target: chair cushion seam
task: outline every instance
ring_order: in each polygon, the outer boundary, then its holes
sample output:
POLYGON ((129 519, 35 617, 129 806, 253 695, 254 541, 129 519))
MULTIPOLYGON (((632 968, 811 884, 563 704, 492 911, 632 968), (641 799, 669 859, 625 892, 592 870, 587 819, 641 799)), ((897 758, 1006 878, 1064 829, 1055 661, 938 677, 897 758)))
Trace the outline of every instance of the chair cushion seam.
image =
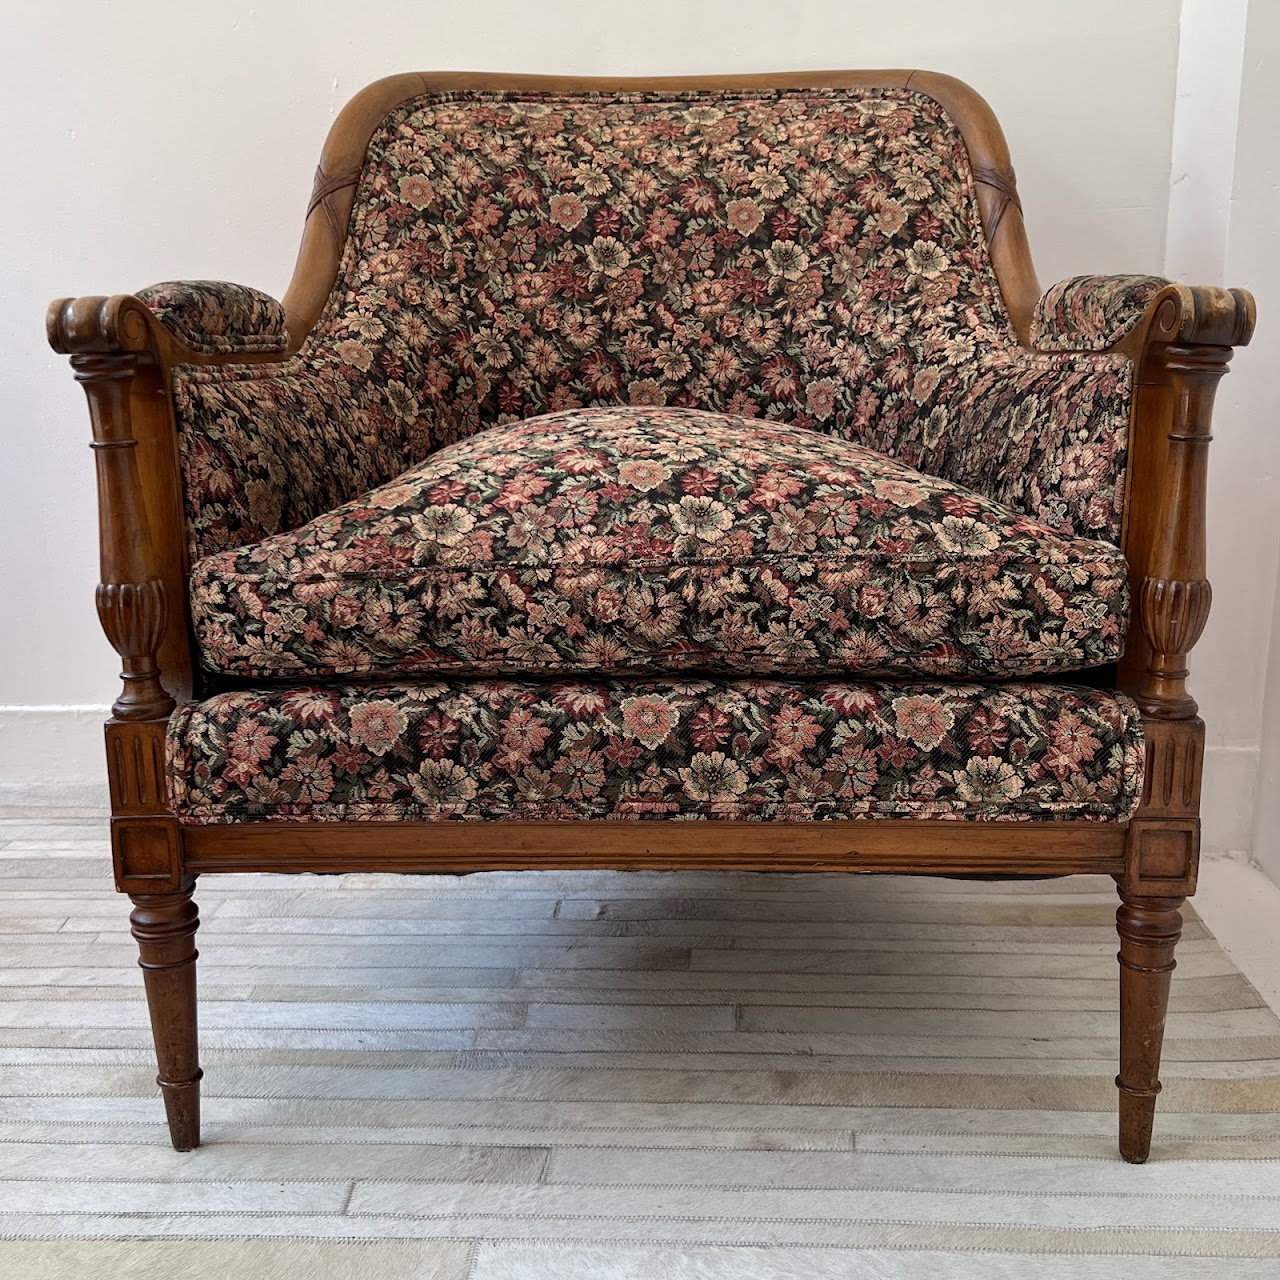
MULTIPOLYGON (((927 569, 939 564, 1012 565, 1024 562, 1028 567, 1043 570, 1079 568, 1093 565, 1127 570, 1127 562, 1122 553, 1100 556, 1094 562, 1087 559, 1043 560, 1031 554, 979 556, 897 557, 888 552, 869 552, 865 555, 835 556, 797 554, 745 559, 691 559, 603 561, 558 561, 523 563, 497 561, 426 565, 409 572, 344 571, 309 574, 233 571, 224 576, 244 582, 265 582, 273 580, 312 585, 329 581, 408 581, 435 574, 604 570, 623 574, 638 570, 667 570, 683 568, 753 568, 761 565, 818 564, 834 567, 884 560, 889 566, 910 569, 927 569)), ((202 574, 205 561, 194 567, 192 577, 202 574)))

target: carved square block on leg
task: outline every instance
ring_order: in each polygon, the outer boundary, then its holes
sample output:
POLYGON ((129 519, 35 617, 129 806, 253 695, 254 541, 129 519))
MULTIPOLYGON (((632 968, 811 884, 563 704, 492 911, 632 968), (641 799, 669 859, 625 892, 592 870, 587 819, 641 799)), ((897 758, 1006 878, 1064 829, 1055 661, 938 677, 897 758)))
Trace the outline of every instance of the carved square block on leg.
POLYGON ((180 833, 176 819, 171 816, 113 818, 111 826, 113 858, 116 886, 119 892, 133 894, 160 894, 178 890, 182 881, 180 833))
POLYGON ((1200 822, 1197 818, 1176 819, 1163 818, 1156 820, 1135 819, 1130 826, 1125 872, 1121 884, 1127 893, 1143 896, 1191 896, 1195 893, 1198 864, 1200 822))
POLYGON ((175 817, 168 812, 164 773, 165 720, 133 721, 110 720, 105 728, 112 811, 112 849, 117 890, 133 894, 157 894, 175 891, 181 883, 181 834, 175 817))

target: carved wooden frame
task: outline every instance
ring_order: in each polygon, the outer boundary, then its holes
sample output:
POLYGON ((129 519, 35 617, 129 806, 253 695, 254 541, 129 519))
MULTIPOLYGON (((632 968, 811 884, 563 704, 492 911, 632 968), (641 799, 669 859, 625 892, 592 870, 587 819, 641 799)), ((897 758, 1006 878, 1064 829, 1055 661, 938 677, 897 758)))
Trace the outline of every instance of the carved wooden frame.
POLYGON ((182 1150, 198 1142, 198 1064, 195 1053, 193 876, 205 871, 421 871, 585 867, 1015 874, 1106 873, 1119 884, 1122 993, 1120 1100, 1122 1155, 1137 1162, 1148 1154, 1167 991, 1181 903, 1196 887, 1204 729, 1186 687, 1187 657, 1205 625, 1211 597, 1205 570, 1206 466, 1214 390, 1235 347, 1248 342, 1254 323, 1253 301, 1245 291, 1169 285, 1151 301, 1141 322, 1112 351, 1129 357, 1135 373, 1123 542, 1135 604, 1116 686, 1132 694, 1143 712, 1147 747, 1146 785, 1139 810, 1129 823, 861 822, 668 824, 615 822, 342 824, 256 823, 183 828, 166 806, 164 772, 164 729, 176 703, 203 692, 191 640, 187 587, 188 559, 169 371, 175 366, 280 362, 298 351, 315 325, 336 279, 359 175, 370 138, 385 116, 403 102, 430 90, 649 90, 736 87, 907 87, 935 98, 958 125, 969 153, 983 225, 1001 292, 1020 341, 1028 344, 1031 316, 1040 295, 1006 144, 991 109, 971 88, 948 76, 907 70, 687 78, 615 79, 457 73, 408 74, 379 81, 358 94, 336 119, 322 152, 293 279, 284 298, 290 341, 284 352, 222 355, 188 349, 133 295, 59 300, 48 312, 49 343, 70 360, 89 402, 98 479, 101 555, 98 615, 121 660, 122 689, 106 727, 116 885, 132 895, 174 1144, 182 1150))

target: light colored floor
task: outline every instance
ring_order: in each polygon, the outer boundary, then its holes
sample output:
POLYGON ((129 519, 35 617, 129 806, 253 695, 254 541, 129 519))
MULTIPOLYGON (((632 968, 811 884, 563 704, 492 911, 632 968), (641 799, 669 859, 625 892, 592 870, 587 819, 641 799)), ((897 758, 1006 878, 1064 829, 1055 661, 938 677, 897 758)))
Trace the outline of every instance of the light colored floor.
POLYGON ((1273 1009, 1280 1012, 1280 888, 1255 866, 1235 858, 1211 857, 1203 860, 1194 905, 1226 952, 1273 1009))
POLYGON ((1153 1163, 1133 1170, 1114 1156, 1115 977, 1112 885, 1096 878, 1004 885, 859 877, 554 873, 472 877, 211 877, 199 887, 207 1146, 183 1157, 167 1149, 125 902, 112 894, 102 823, 0 818, 0 1275, 35 1280, 154 1275, 342 1280, 838 1280, 1182 1279, 1280 1277, 1280 1024, 1257 993, 1280 1005, 1280 891, 1243 863, 1207 860, 1197 904, 1224 948, 1190 911, 1166 1040, 1165 1088, 1153 1163))

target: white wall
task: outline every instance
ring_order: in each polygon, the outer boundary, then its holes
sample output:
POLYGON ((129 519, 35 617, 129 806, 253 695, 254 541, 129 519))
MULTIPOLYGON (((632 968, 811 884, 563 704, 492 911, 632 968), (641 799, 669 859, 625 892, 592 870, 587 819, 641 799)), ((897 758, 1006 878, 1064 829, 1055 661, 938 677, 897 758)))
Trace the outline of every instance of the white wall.
MULTIPOLYGON (((1239 596, 1252 638, 1247 648, 1248 663, 1237 671, 1242 709, 1248 708, 1261 741, 1253 853, 1262 866, 1280 882, 1280 582, 1276 581, 1280 552, 1280 426, 1274 377, 1280 364, 1280 146, 1276 139, 1280 114, 1280 6, 1272 0, 1255 0, 1250 4, 1226 267, 1231 279, 1254 289, 1259 299, 1260 325, 1252 347, 1238 356, 1237 367, 1222 385, 1222 425, 1215 425, 1214 453, 1227 455, 1213 477, 1216 492, 1238 491, 1244 515, 1234 520, 1219 503, 1220 525, 1211 531, 1237 559, 1229 565, 1223 556, 1213 567, 1239 596)), ((1210 652, 1213 661, 1229 664, 1241 657, 1239 648, 1219 633, 1210 652)))
MULTIPOLYGON (((95 716, 55 709, 103 705, 115 695, 114 659, 99 632, 91 603, 97 568, 93 488, 83 397, 41 336, 43 308, 57 294, 125 291, 174 276, 228 278, 280 293, 289 277, 315 162, 332 113, 364 83, 397 70, 441 68, 614 73, 680 73, 825 67, 920 66, 954 73, 990 99, 1009 136, 1043 283, 1084 271, 1160 271, 1164 263, 1179 16, 1178 0, 968 0, 910 0, 898 5, 837 0, 652 0, 628 7, 584 0, 389 2, 360 8, 333 0, 227 0, 198 6, 153 0, 74 0, 60 5, 8 5, 0 57, 0 170, 8 178, 0 218, 0 412, 6 466, 0 474, 0 596, 0 800, 66 799, 75 784, 97 784, 95 716)), ((1225 704, 1222 716, 1205 700, 1216 733, 1257 742, 1256 709, 1225 704)), ((1218 615, 1230 628, 1232 594, 1223 590, 1218 615)))
POLYGON ((1218 280, 1252 289, 1259 300, 1260 326, 1251 347, 1238 353, 1219 390, 1210 460, 1209 569, 1216 600, 1203 638, 1191 657, 1193 690, 1207 725, 1205 796, 1206 847, 1254 853, 1280 880, 1280 651, 1275 612, 1280 539, 1280 433, 1276 430, 1274 372, 1280 360, 1280 327, 1273 316, 1280 299, 1280 151, 1275 140, 1280 115, 1280 4, 1267 0, 1184 0, 1166 271, 1177 279, 1218 280))
MULTIPOLYGON (((1257 36, 1258 12, 1275 5, 1269 0, 1183 0, 1173 139, 1165 274, 1188 283, 1222 283, 1253 288, 1262 295, 1264 328, 1250 349, 1238 353, 1219 393, 1214 425, 1216 440, 1210 452, 1209 571, 1216 599, 1203 639, 1192 655, 1190 688, 1201 704, 1207 738, 1203 815, 1207 850, 1246 852, 1251 848, 1260 753, 1260 687, 1266 667, 1270 620, 1270 592, 1251 578, 1255 566, 1264 565, 1265 584, 1273 580, 1280 532, 1257 520, 1257 503, 1266 501, 1267 467, 1257 465, 1271 447, 1260 425, 1268 346, 1266 264, 1240 242, 1228 263, 1228 246, 1236 213, 1231 197, 1239 144, 1243 158, 1258 146, 1261 120, 1241 98, 1245 45, 1257 36)), ((1250 77, 1250 94, 1257 96, 1257 77, 1250 77)))

